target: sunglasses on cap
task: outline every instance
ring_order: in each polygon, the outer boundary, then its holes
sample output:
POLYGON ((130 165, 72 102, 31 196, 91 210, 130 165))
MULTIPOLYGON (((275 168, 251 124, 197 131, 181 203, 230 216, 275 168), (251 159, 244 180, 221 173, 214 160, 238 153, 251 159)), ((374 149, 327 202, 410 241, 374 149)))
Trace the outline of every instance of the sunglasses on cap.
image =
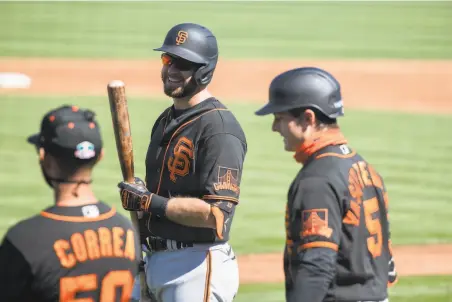
POLYGON ((174 65, 176 68, 182 71, 186 71, 191 70, 198 66, 199 65, 184 59, 167 53, 163 53, 161 56, 162 62, 163 65, 168 66, 174 65))

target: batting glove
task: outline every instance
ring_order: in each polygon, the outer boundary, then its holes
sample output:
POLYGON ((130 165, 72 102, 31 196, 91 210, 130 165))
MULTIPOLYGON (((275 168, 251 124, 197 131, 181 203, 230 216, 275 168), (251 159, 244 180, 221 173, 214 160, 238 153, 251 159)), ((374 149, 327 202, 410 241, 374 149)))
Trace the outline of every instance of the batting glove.
POLYGON ((120 189, 120 196, 122 203, 123 208, 128 211, 140 211, 148 208, 151 200, 152 193, 147 190, 143 181, 139 178, 135 176, 135 183, 130 183, 123 181, 118 184, 118 186, 120 189))
POLYGON ((392 256, 391 258, 388 264, 389 264, 388 279, 388 286, 392 286, 393 285, 397 282, 398 278, 398 275, 396 270, 394 258, 392 256))

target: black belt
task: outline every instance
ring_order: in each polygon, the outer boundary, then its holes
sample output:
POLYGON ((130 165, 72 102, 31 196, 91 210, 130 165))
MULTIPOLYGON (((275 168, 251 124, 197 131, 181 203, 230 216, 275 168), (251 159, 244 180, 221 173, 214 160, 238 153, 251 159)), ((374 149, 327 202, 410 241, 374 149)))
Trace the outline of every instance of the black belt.
POLYGON ((170 241, 170 246, 168 246, 168 240, 156 237, 147 237, 146 240, 147 246, 151 253, 152 252, 181 249, 194 246, 193 243, 187 243, 171 240, 170 241))

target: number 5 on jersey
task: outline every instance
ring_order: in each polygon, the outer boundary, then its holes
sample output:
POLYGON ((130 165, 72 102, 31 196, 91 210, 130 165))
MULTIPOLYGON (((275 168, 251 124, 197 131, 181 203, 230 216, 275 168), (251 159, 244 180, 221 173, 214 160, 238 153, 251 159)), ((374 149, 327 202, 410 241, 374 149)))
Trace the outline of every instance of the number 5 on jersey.
POLYGON ((380 221, 378 216, 374 218, 373 215, 379 211, 378 199, 376 197, 363 201, 365 217, 365 223, 368 231, 371 236, 367 239, 367 243, 368 249, 371 254, 375 258, 381 255, 382 249, 382 230, 380 221))
MULTIPOLYGON (((349 171, 349 189, 351 198, 349 211, 346 214, 343 223, 353 225, 359 228, 360 224, 361 208, 363 208, 365 225, 369 233, 369 237, 367 239, 367 244, 368 250, 373 257, 379 257, 382 252, 383 243, 382 228, 379 213, 380 212, 379 203, 377 197, 373 197, 362 201, 364 187, 375 189, 378 188, 383 190, 383 186, 382 181, 373 168, 365 162, 361 161, 353 164, 349 171)), ((387 204, 386 195, 385 197, 385 207, 387 204)))
MULTIPOLYGON (((65 277, 60 279, 60 302, 95 302, 95 300, 91 298, 76 298, 77 294, 82 292, 97 291, 98 289, 98 279, 96 274, 88 274, 72 277, 65 277)), ((100 290, 100 302, 109 302, 116 301, 116 288, 122 288, 121 302, 129 301, 131 296, 134 280, 130 271, 112 271, 107 273, 102 280, 100 290)))

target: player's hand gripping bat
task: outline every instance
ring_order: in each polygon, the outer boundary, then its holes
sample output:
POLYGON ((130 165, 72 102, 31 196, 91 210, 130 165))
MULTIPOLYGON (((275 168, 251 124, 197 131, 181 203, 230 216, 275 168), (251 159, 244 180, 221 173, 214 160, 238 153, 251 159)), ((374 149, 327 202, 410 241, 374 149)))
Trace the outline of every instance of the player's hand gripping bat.
MULTIPOLYGON (((110 82, 107 87, 111 113, 116 143, 117 151, 122 172, 123 180, 134 184, 134 173, 133 150, 131 130, 128 111, 127 100, 125 92, 125 84, 121 81, 116 80, 110 82)), ((149 293, 147 287, 144 270, 140 270, 140 282, 141 296, 140 301, 150 301, 149 293)), ((130 211, 130 216, 135 229, 138 234, 140 234, 137 212, 130 211)), ((142 253, 140 253, 140 266, 142 262, 142 253)))

